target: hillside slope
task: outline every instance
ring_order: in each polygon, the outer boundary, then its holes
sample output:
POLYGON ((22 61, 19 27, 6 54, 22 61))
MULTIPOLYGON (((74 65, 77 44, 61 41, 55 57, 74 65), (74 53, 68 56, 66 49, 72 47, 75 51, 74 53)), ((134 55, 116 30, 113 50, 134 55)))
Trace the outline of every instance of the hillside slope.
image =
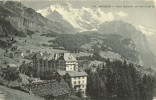
POLYGON ((0 85, 0 90, 2 94, 0 94, 4 96, 4 100, 45 100, 43 98, 28 94, 28 93, 23 92, 16 90, 11 89, 0 85))

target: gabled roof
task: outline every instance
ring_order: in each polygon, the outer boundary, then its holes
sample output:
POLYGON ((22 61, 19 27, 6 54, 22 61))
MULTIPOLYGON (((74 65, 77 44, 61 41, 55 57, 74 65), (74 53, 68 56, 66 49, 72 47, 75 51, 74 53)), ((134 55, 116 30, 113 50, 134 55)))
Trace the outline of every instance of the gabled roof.
POLYGON ((57 72, 60 76, 64 76, 66 73, 66 71, 57 71, 57 72))
POLYGON ((66 94, 70 93, 69 92, 68 90, 60 86, 57 81, 53 80, 49 81, 47 81, 35 83, 30 84, 23 87, 24 89, 25 90, 26 90, 34 94, 35 95, 41 96, 41 97, 49 95, 56 97, 59 96, 66 94))
POLYGON ((14 64, 8 64, 8 66, 13 68, 18 67, 14 64))
POLYGON ((43 57, 44 57, 42 52, 39 52, 35 53, 32 57, 32 58, 43 59, 43 57))
POLYGON ((66 61, 78 61, 76 59, 72 54, 68 53, 63 53, 62 57, 61 55, 59 59, 64 59, 66 61))
POLYGON ((66 73, 71 77, 76 77, 83 76, 87 76, 88 74, 87 73, 82 71, 83 72, 74 71, 66 73))
POLYGON ((31 57, 34 58, 35 58, 39 60, 41 59, 46 60, 51 60, 55 59, 55 55, 54 57, 55 54, 48 54, 47 52, 43 53, 42 52, 38 52, 36 53, 31 57))

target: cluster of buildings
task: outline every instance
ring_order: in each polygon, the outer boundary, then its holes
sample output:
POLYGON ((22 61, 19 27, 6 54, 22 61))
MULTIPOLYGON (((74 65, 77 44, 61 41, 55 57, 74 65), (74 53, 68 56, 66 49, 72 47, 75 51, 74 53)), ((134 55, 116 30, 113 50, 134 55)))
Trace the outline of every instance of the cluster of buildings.
POLYGON ((36 70, 36 76, 38 77, 42 77, 46 76, 46 74, 50 72, 54 74, 56 79, 61 79, 61 78, 65 80, 67 84, 78 92, 79 91, 81 91, 85 96, 86 92, 87 78, 87 73, 83 71, 79 71, 78 66, 78 62, 76 58, 70 53, 51 54, 39 52, 33 55, 35 56, 32 57, 33 61, 33 66, 36 70))

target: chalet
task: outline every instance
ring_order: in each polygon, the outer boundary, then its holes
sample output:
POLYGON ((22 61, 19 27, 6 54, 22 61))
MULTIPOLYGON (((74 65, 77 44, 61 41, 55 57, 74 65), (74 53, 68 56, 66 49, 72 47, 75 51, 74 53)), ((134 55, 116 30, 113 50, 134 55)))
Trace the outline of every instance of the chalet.
POLYGON ((65 79, 66 81, 69 85, 70 86, 75 89, 75 90, 77 93, 80 89, 84 95, 86 95, 86 91, 87 79, 87 73, 82 71, 83 72, 74 71, 72 72, 67 72, 65 76, 65 79))
POLYGON ((5 67, 7 68, 16 69, 14 70, 19 70, 19 67, 14 64, 9 64, 5 67))
POLYGON ((63 53, 58 59, 58 64, 57 64, 60 71, 78 71, 78 61, 76 59, 72 54, 68 53, 63 53))
POLYGON ((15 53, 14 51, 14 56, 18 58, 20 57, 24 57, 24 53, 21 51, 16 51, 15 53))
POLYGON ((32 83, 28 85, 23 86, 22 88, 23 90, 29 92, 27 93, 33 94, 38 96, 43 97, 47 100, 67 100, 69 95, 69 90, 66 88, 61 86, 57 81, 53 80, 49 81, 44 81, 42 82, 32 83))
POLYGON ((26 50, 26 53, 32 53, 32 51, 30 50, 26 50))

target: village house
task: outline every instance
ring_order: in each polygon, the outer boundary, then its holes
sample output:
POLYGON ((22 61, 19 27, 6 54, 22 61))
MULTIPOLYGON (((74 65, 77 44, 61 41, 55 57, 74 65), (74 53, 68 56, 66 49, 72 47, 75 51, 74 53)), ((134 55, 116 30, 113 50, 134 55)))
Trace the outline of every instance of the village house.
POLYGON ((82 95, 86 95, 86 91, 87 79, 87 73, 82 71, 83 72, 74 71, 72 72, 67 72, 65 75, 65 79, 68 84, 73 88, 74 88, 77 93, 79 90, 84 94, 82 95))
MULTIPOLYGON (((44 76, 49 72, 54 72, 50 74, 54 74, 54 77, 58 82, 63 79, 67 82, 70 87, 74 88, 77 93, 80 90, 85 96, 86 94, 87 77, 87 73, 82 71, 79 71, 78 68, 78 62, 75 57, 71 54, 70 53, 54 54, 50 54, 39 52, 33 56, 33 65, 36 69, 36 72, 37 76, 42 78, 44 76)), ((48 75, 47 77, 53 77, 49 75, 48 75)))
POLYGON ((31 52, 33 51, 29 50, 24 51, 28 54, 29 53, 33 53, 31 52))
POLYGON ((14 52, 14 57, 19 58, 20 57, 24 58, 24 53, 21 51, 18 51, 14 52))
POLYGON ((31 94, 39 96, 45 98, 47 100, 68 100, 69 95, 69 91, 68 88, 66 88, 60 85, 57 81, 53 80, 49 81, 46 81, 34 83, 32 83, 28 85, 23 86, 22 89, 27 92, 31 94))
POLYGON ((60 81, 61 79, 65 79, 65 80, 68 84, 68 85, 74 89, 75 89, 76 92, 81 91, 84 96, 86 95, 86 91, 87 79, 87 73, 82 71, 58 71, 55 73, 55 77, 57 81, 60 81))
POLYGON ((6 64, 8 65, 0 66, 0 74, 1 74, 9 68, 14 70, 18 70, 20 68, 18 67, 14 64, 6 64))
POLYGON ((47 53, 38 52, 32 57, 33 61, 33 66, 36 70, 36 76, 38 77, 42 77, 43 76, 48 72, 56 72, 58 69, 56 64, 57 64, 55 55, 51 55, 47 53))
POLYGON ((19 70, 19 67, 14 64, 10 64, 12 63, 9 64, 5 67, 9 68, 19 70))
POLYGON ((60 71, 78 71, 78 61, 76 59, 72 54, 68 53, 65 53, 61 54, 61 55, 58 59, 58 67, 60 71))

